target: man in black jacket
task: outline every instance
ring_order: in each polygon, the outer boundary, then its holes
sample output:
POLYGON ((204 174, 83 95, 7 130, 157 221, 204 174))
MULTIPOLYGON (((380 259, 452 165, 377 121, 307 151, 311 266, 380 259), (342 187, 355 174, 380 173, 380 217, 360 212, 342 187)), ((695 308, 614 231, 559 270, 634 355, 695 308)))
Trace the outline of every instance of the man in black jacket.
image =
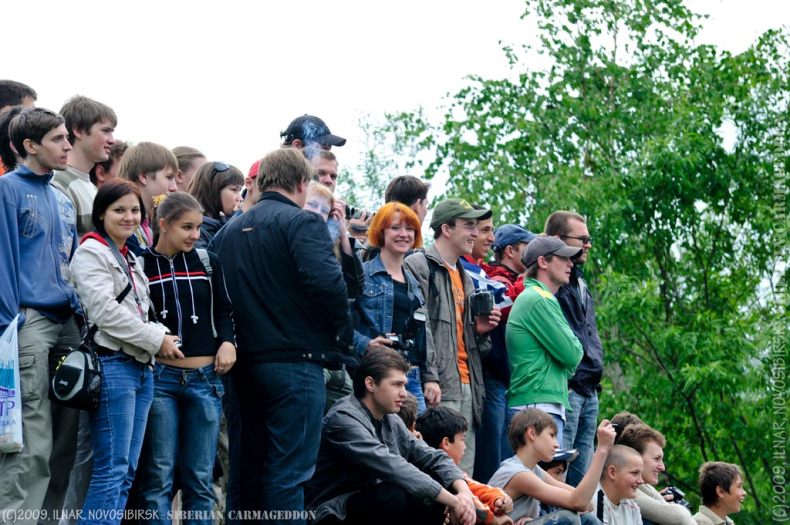
MULTIPOLYGON (((226 275, 229 294, 233 303, 238 350, 238 366, 234 383, 238 385, 242 424, 241 511, 293 511, 279 514, 291 516, 304 510, 303 484, 313 475, 319 446, 321 419, 325 400, 323 364, 340 360, 351 339, 346 287, 333 251, 326 224, 318 214, 302 210, 312 169, 309 163, 298 150, 281 148, 265 156, 261 161, 257 183, 261 193, 258 203, 224 227, 212 241, 211 249, 219 255, 226 275)), ((265 515, 247 512, 238 517, 258 519, 265 515)))
POLYGON ((565 317, 574 333, 582 344, 584 355, 573 376, 569 381, 569 400, 572 410, 568 413, 563 435, 562 449, 578 449, 579 455, 569 466, 565 483, 575 486, 580 482, 588 468, 593 454, 593 440, 596 432, 598 409, 598 395, 603 368, 603 352, 597 326, 594 301, 583 277, 582 268, 586 262, 592 241, 584 217, 576 213, 560 210, 551 214, 547 220, 544 229, 546 236, 558 236, 570 246, 582 248, 581 254, 573 259, 573 267, 569 284, 561 288, 556 295, 565 317))

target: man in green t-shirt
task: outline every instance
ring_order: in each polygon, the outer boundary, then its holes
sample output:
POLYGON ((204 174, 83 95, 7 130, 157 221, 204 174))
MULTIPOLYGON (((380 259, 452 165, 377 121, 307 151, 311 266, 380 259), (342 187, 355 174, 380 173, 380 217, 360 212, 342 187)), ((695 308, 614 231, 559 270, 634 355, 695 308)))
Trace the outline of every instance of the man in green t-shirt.
POLYGON ((559 288, 569 282, 573 264, 571 259, 580 253, 581 249, 568 246, 558 237, 544 236, 532 240, 523 254, 522 261, 526 268, 523 293, 518 296, 511 310, 506 329, 506 343, 511 369, 511 379, 508 394, 508 405, 511 413, 527 407, 538 408, 550 414, 556 420, 558 431, 557 440, 561 443, 566 411, 569 407, 567 381, 573 374, 583 355, 582 346, 566 321, 555 295, 559 288))

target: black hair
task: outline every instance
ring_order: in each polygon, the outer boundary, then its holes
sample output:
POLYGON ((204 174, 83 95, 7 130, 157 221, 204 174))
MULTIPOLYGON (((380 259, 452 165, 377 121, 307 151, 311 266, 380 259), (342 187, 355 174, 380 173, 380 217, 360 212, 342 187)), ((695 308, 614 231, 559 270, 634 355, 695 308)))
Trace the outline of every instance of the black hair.
POLYGON ((468 424, 464 417, 460 412, 445 406, 433 406, 428 408, 417 419, 416 430, 420 432, 424 441, 430 446, 438 449, 440 444, 445 437, 452 443, 458 433, 466 432, 468 428, 468 424))
POLYGON ((390 181, 385 191, 385 203, 396 201, 411 206, 421 200, 426 200, 430 186, 418 178, 410 175, 404 175, 396 177, 390 181))
POLYGON ((11 80, 0 80, 0 108, 17 105, 21 104, 26 97, 31 97, 34 101, 37 100, 37 94, 35 90, 29 86, 23 83, 11 80))
POLYGON ((12 119, 20 113, 24 109, 22 105, 17 105, 11 107, 0 115, 0 159, 8 171, 13 170, 17 164, 17 155, 12 148, 10 138, 9 129, 12 119))

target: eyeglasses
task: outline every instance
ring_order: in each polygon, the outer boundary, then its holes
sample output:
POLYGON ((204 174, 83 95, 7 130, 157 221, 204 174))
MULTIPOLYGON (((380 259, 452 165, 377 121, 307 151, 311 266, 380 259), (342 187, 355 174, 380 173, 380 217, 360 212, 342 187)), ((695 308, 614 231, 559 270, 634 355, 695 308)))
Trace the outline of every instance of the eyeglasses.
POLYGON ((585 236, 579 237, 562 235, 561 238, 567 238, 579 240, 584 244, 592 244, 593 240, 593 238, 589 236, 585 236))
POLYGON ((467 230, 468 231, 476 231, 477 229, 477 223, 475 222, 463 222, 459 223, 457 222, 451 225, 451 227, 454 227, 459 226, 467 230))
POLYGON ((211 178, 217 173, 221 173, 226 171, 230 169, 229 165, 223 162, 214 162, 213 165, 212 171, 210 177, 211 178))

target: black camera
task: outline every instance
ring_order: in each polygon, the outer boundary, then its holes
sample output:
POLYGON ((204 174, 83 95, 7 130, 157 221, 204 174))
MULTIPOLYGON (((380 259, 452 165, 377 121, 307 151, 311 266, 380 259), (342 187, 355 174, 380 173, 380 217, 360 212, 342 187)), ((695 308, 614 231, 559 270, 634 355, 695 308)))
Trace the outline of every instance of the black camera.
POLYGON ((676 487, 670 486, 664 489, 664 494, 673 496, 672 502, 680 505, 684 507, 690 511, 692 511, 692 507, 690 503, 685 499, 685 493, 676 487))
POLYGON ((347 204, 345 206, 345 219, 348 220, 355 218, 358 218, 358 210, 352 206, 351 206, 347 204))
POLYGON ((470 295, 469 299, 469 303, 472 315, 473 316, 485 316, 490 315, 494 307, 494 298, 493 293, 487 290, 479 290, 470 295))
POLYGON ((425 324, 427 317, 424 312, 417 310, 412 315, 407 322, 404 330, 402 334, 388 334, 384 336, 392 343, 392 347, 400 352, 408 352, 416 347, 415 339, 419 331, 425 324))

